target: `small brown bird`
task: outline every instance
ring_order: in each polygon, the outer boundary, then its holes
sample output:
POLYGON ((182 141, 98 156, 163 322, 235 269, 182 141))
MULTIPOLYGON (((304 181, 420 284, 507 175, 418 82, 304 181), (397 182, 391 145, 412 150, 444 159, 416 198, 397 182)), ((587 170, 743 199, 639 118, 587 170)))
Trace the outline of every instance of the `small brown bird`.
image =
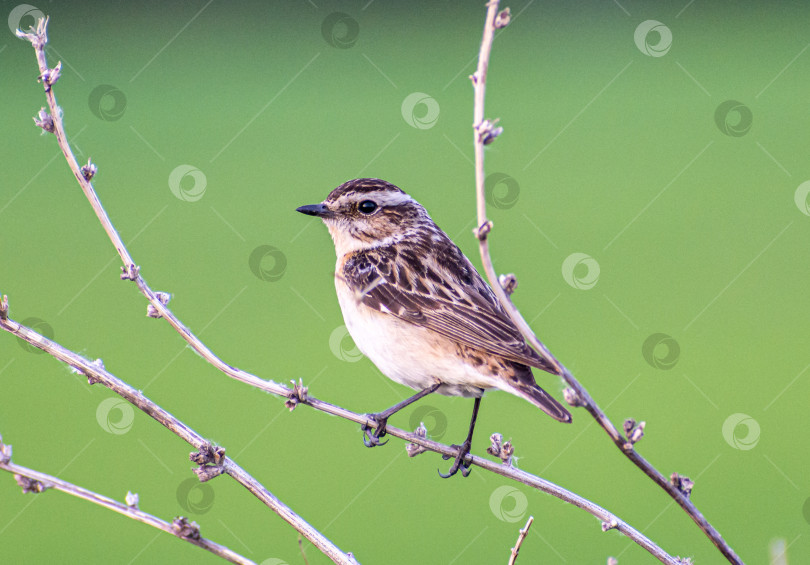
POLYGON ((460 469, 465 477, 470 471, 465 459, 469 452, 481 397, 486 389, 497 388, 526 399, 560 422, 571 422, 571 414, 535 382, 530 366, 558 375, 557 363, 529 347, 493 292, 461 251, 431 219, 424 207, 399 188, 381 179, 364 178, 349 181, 335 188, 322 203, 298 207, 296 211, 323 219, 333 240, 337 256, 335 284, 345 323, 358 348, 389 378, 420 392, 382 412, 370 415, 377 423, 376 432, 364 427, 364 441, 369 448, 380 443, 389 416, 431 392, 476 398, 467 439, 459 448, 453 467, 442 477, 450 477, 460 469))

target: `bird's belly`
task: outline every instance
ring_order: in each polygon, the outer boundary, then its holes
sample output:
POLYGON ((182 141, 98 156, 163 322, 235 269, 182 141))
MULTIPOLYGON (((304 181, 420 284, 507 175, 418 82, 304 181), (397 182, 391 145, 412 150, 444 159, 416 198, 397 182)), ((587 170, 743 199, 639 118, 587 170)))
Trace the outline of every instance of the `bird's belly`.
POLYGON ((458 354, 457 349, 451 341, 427 329, 400 320, 392 315, 381 313, 357 302, 353 296, 343 297, 339 291, 339 299, 347 328, 357 346, 379 369, 388 378, 417 390, 428 388, 438 380, 444 384, 436 391, 446 395, 469 396, 481 396, 483 390, 497 386, 496 378, 465 362, 458 354))

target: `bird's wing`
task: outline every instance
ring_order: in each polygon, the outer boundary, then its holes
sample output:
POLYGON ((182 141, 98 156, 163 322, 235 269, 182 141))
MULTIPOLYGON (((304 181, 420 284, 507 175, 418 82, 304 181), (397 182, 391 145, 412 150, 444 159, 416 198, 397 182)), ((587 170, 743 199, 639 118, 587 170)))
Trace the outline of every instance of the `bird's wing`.
POLYGON ((558 374, 555 364, 528 346, 518 329, 501 306, 493 292, 458 248, 449 239, 428 251, 426 257, 417 257, 412 249, 384 247, 352 253, 343 264, 342 275, 350 287, 357 290, 357 299, 370 308, 426 328, 466 346, 520 363, 558 374))

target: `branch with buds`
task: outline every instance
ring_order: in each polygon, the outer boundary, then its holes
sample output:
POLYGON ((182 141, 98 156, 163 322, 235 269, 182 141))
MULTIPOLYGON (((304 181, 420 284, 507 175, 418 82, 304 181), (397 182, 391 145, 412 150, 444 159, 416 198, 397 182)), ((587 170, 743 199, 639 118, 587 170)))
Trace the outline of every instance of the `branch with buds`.
POLYGON ((12 446, 2 442, 2 436, 0 436, 0 469, 12 473, 24 493, 41 493, 49 489, 57 490, 88 501, 168 533, 206 550, 230 562, 245 565, 256 565, 252 561, 224 546, 201 537, 199 526, 183 517, 177 517, 170 523, 143 511, 138 507, 139 495, 128 492, 123 504, 117 501, 63 480, 41 472, 15 464, 11 460, 12 446))
POLYGON ((511 17, 509 10, 498 11, 499 0, 490 0, 487 5, 487 13, 479 55, 477 70, 471 77, 474 91, 474 116, 473 120, 477 214, 478 227, 474 233, 479 242, 479 250, 486 276, 500 302, 531 346, 554 363, 568 386, 563 393, 570 406, 585 408, 627 457, 676 501, 731 563, 742 565, 742 561, 714 527, 705 519, 688 497, 693 483, 685 490, 675 481, 669 481, 651 464, 635 451, 634 445, 644 434, 644 421, 637 426, 632 419, 625 422, 625 438, 570 371, 555 359, 534 333, 509 297, 515 289, 518 280, 512 275, 507 275, 508 279, 497 276, 491 257, 487 240, 493 226, 486 213, 484 157, 484 148, 504 132, 502 127, 496 127, 498 120, 484 119, 486 81, 489 62, 495 31, 509 24, 511 17))

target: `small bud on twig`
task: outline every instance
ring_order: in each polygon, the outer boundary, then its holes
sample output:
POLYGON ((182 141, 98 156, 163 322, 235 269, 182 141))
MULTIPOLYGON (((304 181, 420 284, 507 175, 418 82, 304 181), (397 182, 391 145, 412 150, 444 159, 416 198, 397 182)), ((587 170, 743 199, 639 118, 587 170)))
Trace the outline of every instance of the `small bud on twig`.
POLYGON ((510 439, 503 443, 503 436, 499 433, 495 433, 490 436, 491 446, 486 449, 487 453, 500 458, 503 464, 508 466, 512 466, 512 461, 514 452, 514 448, 510 439))
POLYGON ((513 294, 518 284, 517 277, 512 273, 507 274, 503 274, 499 276, 499 283, 504 290, 507 295, 513 294))
POLYGON ((8 303, 8 299, 7 295, 2 295, 2 299, 0 299, 0 319, 7 320, 8 313, 9 309, 8 303))
POLYGON ((679 475, 678 473, 673 473, 670 477, 670 483, 674 486, 687 498, 689 498, 695 483, 688 477, 679 475))
POLYGON ((479 241, 484 241, 492 229, 494 224, 490 221, 488 219, 485 223, 478 227, 473 229, 473 233, 479 241))
POLYGON ((565 400, 570 406, 575 407, 582 407, 586 406, 586 402, 582 398, 576 390, 570 387, 566 387, 563 391, 563 395, 565 400))
POLYGON ((225 456, 225 447, 214 445, 209 442, 197 451, 189 453, 189 460, 200 465, 204 465, 208 464, 221 465, 222 462, 225 456))
MULTIPOLYGON (((155 291, 155 295, 159 302, 165 306, 169 303, 172 295, 169 293, 159 291, 155 291)), ((147 306, 147 316, 158 319, 162 318, 162 314, 158 310, 151 302, 147 306)))
POLYGON ((495 19, 493 24, 495 29, 501 29, 505 27, 510 24, 511 18, 511 11, 508 7, 498 13, 495 19))
POLYGON ((618 526, 618 522, 615 517, 611 517, 608 521, 603 521, 601 527, 602 527, 602 531, 605 532, 612 529, 616 529, 618 526))
POLYGON ((206 465, 193 469, 194 473, 198 476, 200 482, 206 482, 224 473, 225 471, 223 467, 214 465, 206 465))
POLYGON ((133 281, 137 280, 139 275, 140 267, 136 265, 132 264, 127 267, 121 267, 122 273, 120 276, 121 280, 129 280, 133 281))
POLYGON ((47 26, 49 17, 37 19, 36 28, 29 26, 29 31, 25 32, 19 29, 15 30, 16 37, 30 41, 35 49, 41 49, 48 43, 47 32, 47 26))
POLYGON ((624 450, 632 450, 635 443, 639 441, 644 435, 644 429, 646 425, 646 422, 641 422, 636 425, 635 419, 629 418, 623 423, 624 430, 628 441, 624 445, 624 450))
POLYGON ((287 400, 285 402, 285 406, 292 412, 298 404, 306 401, 308 392, 308 388, 303 385, 302 379, 299 379, 299 383, 297 385, 294 380, 290 381, 293 386, 291 391, 288 396, 287 400))
POLYGON ((495 127, 499 119, 492 121, 485 119, 475 127, 478 135, 478 140, 485 145, 491 144, 497 137, 503 133, 503 127, 495 127))
POLYGON ((139 499, 139 494, 128 491, 125 498, 125 502, 127 506, 134 509, 138 509, 139 499))
POLYGON ((15 474, 14 477, 18 485, 21 487, 24 494, 31 493, 42 493, 50 487, 39 481, 19 474, 15 474))
POLYGON ((55 127, 53 119, 51 115, 42 107, 37 116, 33 118, 36 126, 41 128, 44 132, 54 133, 55 127))
MULTIPOLYGON (((409 457, 413 457, 428 450, 420 445, 411 442, 406 445, 406 451, 409 457)), ((426 439, 427 435, 427 430, 423 422, 421 422, 414 432, 414 435, 421 438, 426 439)))
POLYGON ((82 175, 85 179, 85 180, 90 181, 94 177, 98 170, 96 165, 92 163, 89 158, 87 164, 81 167, 81 171, 82 175))
POLYGON ((50 91, 53 84, 57 82, 61 75, 61 71, 62 65, 61 61, 52 69, 48 69, 39 77, 39 81, 43 83, 46 92, 50 91))
POLYGON ((174 519, 172 523, 172 528, 177 536, 183 538, 193 540, 200 540, 201 538, 199 525, 195 522, 189 522, 186 517, 181 516, 174 519))

